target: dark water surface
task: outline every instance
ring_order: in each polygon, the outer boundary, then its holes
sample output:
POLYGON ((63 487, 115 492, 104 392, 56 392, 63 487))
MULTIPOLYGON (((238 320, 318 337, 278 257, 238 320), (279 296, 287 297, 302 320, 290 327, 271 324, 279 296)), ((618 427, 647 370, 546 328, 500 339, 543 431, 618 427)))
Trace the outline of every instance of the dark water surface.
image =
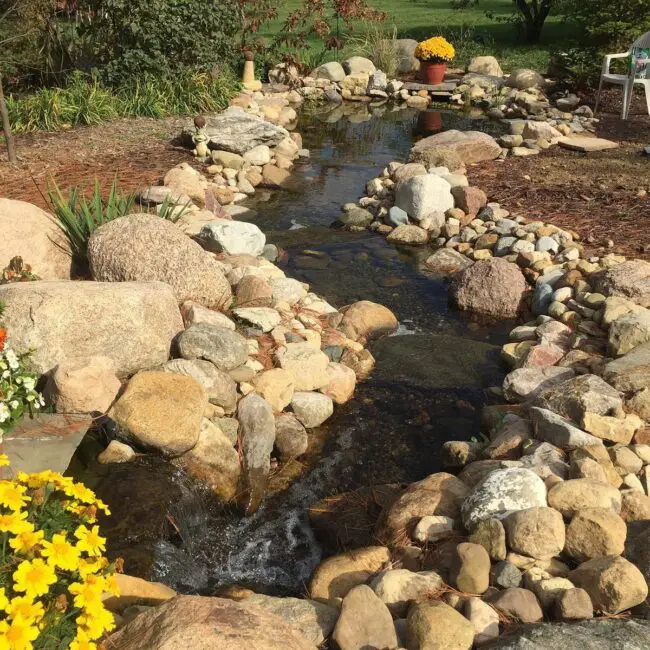
POLYGON ((168 583, 183 592, 213 593, 220 586, 237 583, 276 593, 299 593, 322 555, 334 550, 320 545, 307 522, 307 507, 326 496, 363 486, 414 481, 440 469, 439 450, 445 439, 467 439, 478 434, 478 414, 486 398, 484 389, 500 383, 504 374, 499 362, 499 345, 506 341, 510 323, 477 324, 448 308, 445 281, 422 270, 422 262, 431 251, 406 247, 398 249, 372 233, 356 234, 329 229, 344 203, 358 200, 366 184, 392 160, 405 160, 413 141, 429 127, 487 130, 491 123, 451 112, 432 117, 404 109, 368 119, 355 114, 333 121, 333 115, 303 116, 299 129, 313 156, 299 168, 304 177, 302 191, 277 193, 269 201, 256 203, 248 219, 258 224, 286 253, 281 264, 290 276, 301 279, 338 308, 359 299, 378 301, 395 311, 401 323, 398 335, 378 341, 370 347, 378 362, 372 377, 359 385, 353 401, 338 409, 326 426, 312 432, 308 457, 281 467, 272 480, 273 491, 255 515, 244 519, 236 509, 216 507, 212 499, 180 473, 155 457, 124 465, 100 466, 93 460, 100 446, 89 441, 79 449, 73 471, 110 503, 114 514, 106 523, 111 553, 125 557, 127 571, 168 583))

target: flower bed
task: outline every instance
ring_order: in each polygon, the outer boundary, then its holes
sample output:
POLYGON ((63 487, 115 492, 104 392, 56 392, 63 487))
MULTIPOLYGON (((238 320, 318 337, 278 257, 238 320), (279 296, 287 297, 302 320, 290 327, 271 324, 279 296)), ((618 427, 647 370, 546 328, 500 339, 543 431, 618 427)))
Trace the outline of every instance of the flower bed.
MULTIPOLYGON (((42 650, 96 650, 96 640, 115 627, 113 616, 103 605, 102 593, 117 593, 115 566, 104 557, 105 539, 100 536, 96 518, 99 509, 109 515, 108 508, 85 486, 55 472, 45 471, 34 474, 19 473, 15 479, 0 481, 0 537, 2 551, 0 578, 0 647, 9 650, 28 650, 35 648, 42 650)), ((0 455, 0 465, 7 466, 9 462, 6 455, 0 455)))

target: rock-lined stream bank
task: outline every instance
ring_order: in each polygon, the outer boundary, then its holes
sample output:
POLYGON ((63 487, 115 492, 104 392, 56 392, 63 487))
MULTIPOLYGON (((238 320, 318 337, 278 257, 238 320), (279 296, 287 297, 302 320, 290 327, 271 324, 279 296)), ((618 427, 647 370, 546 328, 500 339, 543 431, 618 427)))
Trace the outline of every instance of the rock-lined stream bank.
MULTIPOLYGON (((211 594, 220 586, 237 583, 272 592, 298 594, 324 552, 331 553, 338 548, 330 539, 315 536, 308 524, 308 507, 337 492, 386 483, 405 484, 440 469, 440 444, 447 439, 476 436, 479 429, 478 415, 485 398, 484 389, 502 382, 498 346, 506 340, 509 324, 477 324, 448 308, 445 281, 423 270, 421 257, 408 248, 399 250, 376 234, 340 232, 328 227, 341 202, 354 199, 368 174, 408 151, 414 134, 426 133, 426 125, 415 110, 392 111, 359 121, 353 115, 331 124, 316 116, 305 116, 299 126, 312 158, 299 164, 296 175, 304 187, 300 192, 275 192, 267 202, 253 202, 251 213, 236 216, 257 223, 272 241, 286 251, 279 264, 289 276, 305 282, 337 306, 365 298, 390 307, 401 322, 399 334, 370 345, 377 364, 371 377, 358 385, 354 399, 338 409, 333 419, 311 433, 308 454, 282 468, 271 480, 271 491, 276 491, 251 518, 243 519, 240 510, 219 506, 180 474, 164 470, 152 458, 126 465, 99 465, 94 461, 99 445, 80 450, 77 459, 84 468, 75 470, 110 503, 114 514, 110 521, 112 552, 126 558, 129 570, 163 581, 184 592, 211 594), (167 508, 174 523, 166 520, 167 508), (302 473, 293 486, 289 481, 302 473)), ((487 121, 452 112, 438 114, 445 126, 490 125, 487 121)))

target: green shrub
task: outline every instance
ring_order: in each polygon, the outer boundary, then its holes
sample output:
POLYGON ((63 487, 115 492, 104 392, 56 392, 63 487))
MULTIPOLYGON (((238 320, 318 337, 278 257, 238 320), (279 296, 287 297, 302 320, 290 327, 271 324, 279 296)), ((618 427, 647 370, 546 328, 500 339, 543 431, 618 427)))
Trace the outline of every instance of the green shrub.
POLYGON ((110 0, 80 0, 78 4, 82 14, 91 17, 80 31, 90 45, 90 56, 111 82, 120 82, 149 75, 158 76, 167 72, 200 66, 204 69, 231 61, 234 54, 233 38, 241 26, 236 0, 220 0, 216 2, 201 0, 110 0))
POLYGON ((7 99, 10 122, 15 132, 25 132, 37 130, 53 131, 68 126, 100 124, 116 117, 139 116, 157 118, 180 115, 215 112, 227 107, 229 100, 239 89, 239 83, 230 69, 226 67, 219 76, 188 70, 161 78, 149 76, 124 82, 113 89, 106 88, 96 76, 87 77, 78 72, 73 75, 70 84, 64 88, 42 88, 32 94, 19 98, 10 95, 7 99))
POLYGON ((601 52, 626 51, 634 40, 644 33, 650 30, 650 2, 646 0, 619 0, 614 7, 609 0, 559 0, 559 11, 570 21, 576 23, 580 30, 580 39, 585 47, 594 48, 601 52))

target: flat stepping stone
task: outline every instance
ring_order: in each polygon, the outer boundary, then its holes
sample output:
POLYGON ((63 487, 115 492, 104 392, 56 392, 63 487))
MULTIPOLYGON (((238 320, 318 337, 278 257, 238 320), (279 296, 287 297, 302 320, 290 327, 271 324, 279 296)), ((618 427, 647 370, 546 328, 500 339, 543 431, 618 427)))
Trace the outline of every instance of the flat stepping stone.
POLYGON ((559 145, 564 148, 571 150, 583 152, 594 152, 617 148, 619 147, 618 143, 601 138, 582 136, 577 136, 575 137, 564 137, 559 139, 559 145))
POLYGON ((61 473, 66 471, 75 452, 93 422, 89 415, 39 413, 32 417, 26 416, 17 424, 11 432, 5 435, 0 447, 0 453, 6 454, 9 458, 11 466, 0 469, 0 476, 6 478, 20 471, 35 473, 49 469, 61 473))
POLYGON ((410 91, 416 91, 425 90, 428 92, 443 92, 450 93, 454 91, 458 84, 454 81, 450 82, 445 82, 434 85, 411 82, 404 83, 404 88, 410 91))

